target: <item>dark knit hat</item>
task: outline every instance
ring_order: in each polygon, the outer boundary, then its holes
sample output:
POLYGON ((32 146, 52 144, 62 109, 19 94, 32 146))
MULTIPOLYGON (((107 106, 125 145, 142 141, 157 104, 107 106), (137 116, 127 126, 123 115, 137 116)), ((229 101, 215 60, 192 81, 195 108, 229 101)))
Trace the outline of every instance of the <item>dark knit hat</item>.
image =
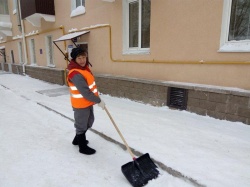
POLYGON ((71 56, 74 61, 77 57, 79 55, 82 53, 83 53, 83 54, 87 52, 82 49, 78 47, 77 48, 73 48, 70 55, 71 55, 71 56))

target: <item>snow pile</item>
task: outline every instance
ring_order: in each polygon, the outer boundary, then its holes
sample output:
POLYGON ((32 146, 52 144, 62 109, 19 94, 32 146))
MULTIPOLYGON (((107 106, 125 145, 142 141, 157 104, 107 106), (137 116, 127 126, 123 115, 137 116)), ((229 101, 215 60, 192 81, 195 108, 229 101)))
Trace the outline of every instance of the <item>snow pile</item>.
POLYGON ((80 15, 85 13, 86 11, 84 6, 78 6, 77 8, 72 11, 70 17, 72 17, 80 15))
MULTIPOLYGON (((0 146, 1 151, 0 168, 0 181, 1 187, 51 186, 56 187, 69 186, 76 187, 80 186, 107 187, 117 186, 122 187, 131 187, 121 172, 121 166, 131 161, 130 155, 119 146, 104 139, 89 130, 86 137, 90 142, 90 146, 97 150, 96 155, 88 156, 80 154, 77 147, 71 144, 74 134, 73 122, 69 118, 74 119, 66 86, 55 85, 24 76, 2 73, 0 72, 0 96, 1 100, 0 111, 0 135, 1 139, 0 146)), ((155 107, 131 101, 127 99, 117 98, 106 95, 100 95, 106 103, 108 109, 129 145, 142 153, 149 153, 152 158, 156 160, 205 186, 214 187, 226 186, 231 187, 239 186, 246 187, 250 186, 250 126, 237 122, 231 122, 198 115, 184 111, 171 110, 167 107, 155 107)), ((117 141, 122 142, 106 113, 98 107, 94 107, 96 120, 94 124, 93 129, 117 141)), ((176 186, 187 187, 194 186, 194 184, 171 175, 160 169, 161 174, 157 179, 150 181, 147 187, 172 187, 176 186)))

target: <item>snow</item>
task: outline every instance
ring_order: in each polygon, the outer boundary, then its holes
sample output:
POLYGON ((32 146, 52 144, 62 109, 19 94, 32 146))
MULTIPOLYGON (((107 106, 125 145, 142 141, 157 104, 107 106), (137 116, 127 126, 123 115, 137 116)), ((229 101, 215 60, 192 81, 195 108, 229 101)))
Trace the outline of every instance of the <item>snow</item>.
POLYGON ((85 13, 86 11, 84 6, 78 6, 77 8, 72 11, 70 17, 72 17, 80 15, 85 13))
POLYGON ((35 31, 34 29, 33 31, 25 35, 26 37, 35 35, 39 34, 39 31, 37 30, 35 31))
POLYGON ((11 29, 12 27, 12 23, 10 22, 1 22, 0 20, 0 27, 9 28, 11 29))
MULTIPOLYGON (((58 187, 69 186, 114 187, 112 186, 127 187, 131 186, 122 174, 120 167, 132 160, 128 152, 115 143, 108 141, 92 131, 88 131, 87 138, 90 142, 89 146, 97 150, 96 154, 89 156, 78 153, 78 147, 71 144, 74 134, 73 115, 66 86, 55 85, 25 76, 11 74, 0 71, 0 96, 1 100, 0 111, 0 135, 1 139, 0 146, 1 153, 0 166, 0 181, 1 187, 24 187, 35 186, 39 187, 48 186, 58 187)), ((148 187, 186 187, 195 186, 194 181, 201 186, 218 187, 224 186, 231 187, 239 186, 244 187, 250 186, 250 126, 241 123, 215 119, 207 116, 201 116, 185 111, 172 110, 167 107, 155 107, 126 99, 113 97, 106 95, 100 95, 130 147, 144 154, 149 153, 151 158, 180 173, 185 177, 173 177, 174 173, 169 173, 159 167, 160 176, 156 179, 149 182, 148 187)), ((121 139, 112 124, 104 110, 95 105, 95 122, 92 129, 122 143, 121 139)))
POLYGON ((50 22, 55 22, 55 16, 53 15, 43 14, 39 13, 35 13, 25 18, 28 22, 30 22, 33 26, 37 27, 41 27, 41 19, 43 18, 45 21, 50 22))
POLYGON ((17 35, 11 38, 14 40, 17 39, 21 39, 22 37, 22 35, 17 35))
POLYGON ((73 28, 68 31, 69 33, 73 32, 77 32, 79 30, 77 28, 73 28))
POLYGON ((53 41, 55 42, 69 40, 73 38, 78 37, 85 34, 89 32, 90 31, 80 31, 82 32, 77 32, 64 35, 61 37, 53 41))
POLYGON ((111 26, 108 24, 94 24, 96 25, 92 25, 88 27, 81 28, 80 30, 86 30, 95 28, 102 27, 111 26))
POLYGON ((220 47, 219 52, 249 52, 250 50, 250 40, 241 40, 239 41, 231 41, 227 42, 223 45, 220 47))
POLYGON ((111 2, 115 2, 115 0, 104 0, 102 1, 111 2))

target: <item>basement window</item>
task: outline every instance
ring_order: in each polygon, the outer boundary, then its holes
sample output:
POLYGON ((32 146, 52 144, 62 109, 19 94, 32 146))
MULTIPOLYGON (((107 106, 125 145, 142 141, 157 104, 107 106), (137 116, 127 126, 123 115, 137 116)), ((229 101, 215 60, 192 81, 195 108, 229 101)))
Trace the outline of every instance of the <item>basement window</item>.
POLYGON ((183 110, 186 110, 187 106, 187 93, 188 93, 186 89, 179 88, 169 87, 168 92, 168 98, 167 105, 170 107, 183 110))

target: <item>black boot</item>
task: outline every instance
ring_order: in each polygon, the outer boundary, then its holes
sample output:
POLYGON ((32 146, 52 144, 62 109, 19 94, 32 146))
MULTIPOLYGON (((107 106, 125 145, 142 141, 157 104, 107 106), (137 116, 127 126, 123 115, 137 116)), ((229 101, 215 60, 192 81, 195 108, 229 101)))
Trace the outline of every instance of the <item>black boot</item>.
POLYGON ((79 135, 77 135, 77 138, 79 146, 79 152, 87 155, 91 155, 95 153, 96 151, 93 149, 87 146, 85 133, 79 135))
POLYGON ((76 134, 72 142, 73 145, 78 145, 77 136, 76 134))
MULTIPOLYGON (((77 135, 76 134, 72 142, 73 145, 78 145, 77 135)), ((87 139, 86 141, 87 145, 89 142, 87 139)))

